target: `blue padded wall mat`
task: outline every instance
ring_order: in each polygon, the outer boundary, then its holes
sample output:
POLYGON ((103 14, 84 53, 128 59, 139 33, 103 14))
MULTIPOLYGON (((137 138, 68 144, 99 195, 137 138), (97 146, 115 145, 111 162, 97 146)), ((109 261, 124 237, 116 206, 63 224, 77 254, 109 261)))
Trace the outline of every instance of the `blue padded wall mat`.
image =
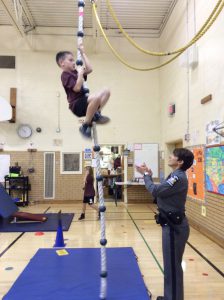
POLYGON ((18 207, 16 205, 13 201, 9 194, 8 194, 2 184, 0 184, 0 216, 6 218, 10 216, 14 213, 18 211, 18 207))
MULTIPOLYGON (((85 248, 73 249, 67 248, 68 255, 61 256, 56 253, 57 249, 39 249, 9 291, 3 298, 5 300, 83 300, 99 300, 100 282, 100 248, 85 248)), ((107 258, 107 268, 108 272, 107 285, 107 300, 149 300, 150 298, 147 291, 136 260, 135 254, 132 248, 106 248, 107 258)))

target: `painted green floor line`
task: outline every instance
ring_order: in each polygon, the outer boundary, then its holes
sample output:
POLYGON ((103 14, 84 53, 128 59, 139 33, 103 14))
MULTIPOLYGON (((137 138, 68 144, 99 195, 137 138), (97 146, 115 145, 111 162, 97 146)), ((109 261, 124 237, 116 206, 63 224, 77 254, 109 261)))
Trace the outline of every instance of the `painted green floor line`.
POLYGON ((146 240, 141 232, 138 227, 136 223, 135 224, 135 220, 132 217, 127 208, 126 207, 127 212, 129 215, 136 228, 144 241, 147 247, 155 261, 162 273, 164 274, 163 268, 162 267, 156 257, 152 250, 148 244, 146 240))

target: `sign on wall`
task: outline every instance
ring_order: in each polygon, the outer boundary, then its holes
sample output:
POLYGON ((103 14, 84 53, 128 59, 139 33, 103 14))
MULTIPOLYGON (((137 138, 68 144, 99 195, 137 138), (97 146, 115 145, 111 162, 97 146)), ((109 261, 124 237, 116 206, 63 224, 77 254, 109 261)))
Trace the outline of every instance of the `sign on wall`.
POLYGON ((205 160, 206 162, 206 187, 207 191, 212 192, 218 194, 224 195, 224 146, 220 145, 220 146, 207 147, 206 150, 205 160))
POLYGON ((200 200, 204 200, 205 195, 204 186, 205 182, 204 169, 204 148, 202 147, 197 147, 192 150, 192 151, 194 155, 194 162, 191 168, 187 170, 188 182, 189 183, 188 188, 188 196, 192 198, 200 200))
POLYGON ((92 160, 92 149, 90 148, 85 148, 84 151, 84 160, 92 160))
POLYGON ((219 120, 215 120, 210 122, 206 125, 206 145, 209 145, 220 144, 221 139, 220 135, 217 134, 214 130, 214 128, 220 124, 220 122, 219 120))

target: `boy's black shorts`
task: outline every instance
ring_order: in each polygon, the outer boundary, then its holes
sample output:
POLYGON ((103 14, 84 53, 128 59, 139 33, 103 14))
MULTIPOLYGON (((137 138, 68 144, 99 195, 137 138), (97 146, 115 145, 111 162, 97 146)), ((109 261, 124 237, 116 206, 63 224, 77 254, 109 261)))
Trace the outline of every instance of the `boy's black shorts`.
POLYGON ((81 117, 86 116, 87 106, 88 108, 88 101, 87 103, 88 98, 89 97, 87 97, 83 95, 83 96, 79 98, 75 104, 74 108, 71 108, 72 111, 76 116, 81 117))
POLYGON ((83 203, 88 203, 90 205, 94 204, 94 196, 84 196, 83 203))

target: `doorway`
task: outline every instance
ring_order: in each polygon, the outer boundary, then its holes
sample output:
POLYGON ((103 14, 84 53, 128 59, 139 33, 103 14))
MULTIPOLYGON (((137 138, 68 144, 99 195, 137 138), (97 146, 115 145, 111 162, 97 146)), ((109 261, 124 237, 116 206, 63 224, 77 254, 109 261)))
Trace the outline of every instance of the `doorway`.
POLYGON ((165 177, 170 173, 170 169, 167 165, 167 162, 169 158, 170 154, 172 154, 174 149, 177 148, 183 148, 183 140, 181 139, 179 139, 168 143, 166 143, 165 160, 165 177))
POLYGON ((110 144, 101 144, 100 157, 101 172, 103 179, 104 197, 105 201, 115 201, 115 199, 118 201, 123 201, 123 190, 122 186, 116 186, 115 182, 123 181, 124 167, 124 160, 123 155, 124 145, 110 144))

